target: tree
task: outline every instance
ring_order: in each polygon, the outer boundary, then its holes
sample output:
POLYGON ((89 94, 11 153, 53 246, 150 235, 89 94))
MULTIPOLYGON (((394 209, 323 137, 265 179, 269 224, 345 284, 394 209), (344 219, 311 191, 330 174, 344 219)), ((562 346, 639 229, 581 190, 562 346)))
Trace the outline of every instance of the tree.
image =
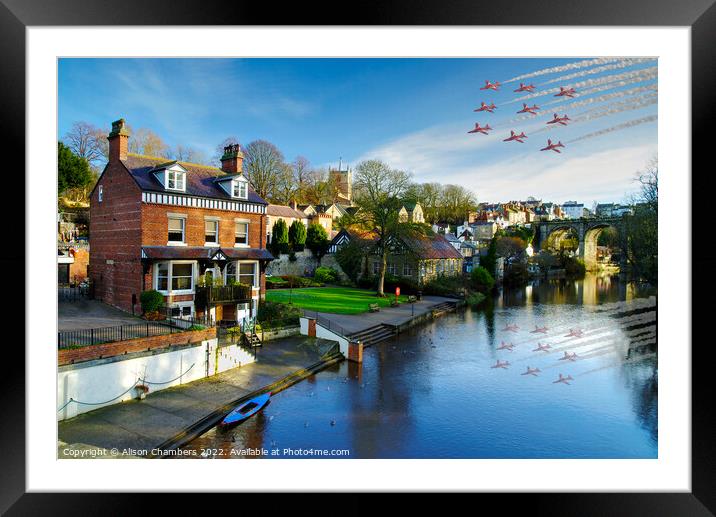
POLYGON ((352 240, 338 248, 335 254, 336 260, 343 271, 352 282, 357 283, 361 273, 362 267, 366 253, 366 249, 358 242, 354 238, 352 240))
POLYGON ((182 144, 178 144, 173 148, 168 151, 170 158, 184 162, 203 164, 207 162, 205 154, 199 150, 182 144))
POLYGON ((505 258, 508 263, 512 260, 519 257, 524 251, 526 247, 525 241, 518 237, 499 237, 496 242, 496 251, 497 255, 505 258))
POLYGON ((293 175, 294 171, 292 166, 289 164, 282 164, 276 179, 276 183, 272 197, 272 201, 277 204, 286 205, 296 198, 298 190, 293 175))
POLYGON ((311 223, 308 228, 305 245, 312 252, 319 264, 323 256, 327 253, 330 242, 326 230, 318 223, 311 223))
POLYGON ((248 144, 244 151, 244 170, 248 178, 251 182, 258 195, 265 199, 270 198, 273 194, 277 184, 279 177, 284 170, 284 157, 280 150, 273 144, 264 140, 257 140, 248 144))
POLYGON ((471 280, 473 287, 479 291, 484 292, 490 291, 494 286, 495 281, 491 273, 484 267, 479 266, 474 268, 471 273, 471 280))
POLYGON ((107 142, 106 135, 101 129, 84 121, 78 121, 73 123, 72 127, 64 137, 64 141, 67 147, 77 156, 86 160, 90 166, 96 165, 106 158, 104 151, 107 142))
POLYGON ((298 220, 294 220, 290 226, 288 230, 288 235, 289 243, 294 251, 300 251, 304 249, 305 244, 307 236, 307 231, 305 226, 302 221, 298 220))
POLYGON ((390 243, 393 239, 414 234, 416 230, 413 223, 400 221, 398 212, 403 205, 403 198, 410 184, 410 175, 406 172, 390 168, 387 164, 377 160, 368 160, 358 164, 355 170, 355 179, 354 196, 356 204, 359 208, 357 215, 366 229, 374 230, 378 238, 377 251, 380 257, 379 265, 378 296, 384 296, 384 282, 390 243))
POLYGON ((496 273, 497 255, 497 237, 493 237, 490 242, 487 252, 485 256, 480 258, 480 264, 494 277, 496 273))
POLYGON ((272 240, 271 242, 272 250, 275 254, 286 253, 288 252, 289 244, 289 238, 288 229, 286 223, 283 219, 279 219, 273 226, 272 233, 272 240))
POLYGON ((640 192, 634 199, 634 215, 623 218, 626 235, 626 258, 635 275, 653 283, 658 282, 658 163, 655 157, 644 171, 637 173, 637 180, 640 184, 640 192))
POLYGON ((469 189, 458 185, 446 185, 443 189, 439 201, 439 207, 438 212, 441 219, 452 223, 456 225, 462 224, 467 219, 469 212, 476 210, 477 202, 475 196, 469 189))
POLYGON ((60 194, 70 189, 77 189, 82 191, 86 197, 86 189, 92 182, 94 178, 86 159, 78 156, 71 151, 69 147, 65 146, 62 142, 58 142, 58 193, 60 194))
POLYGON ((160 136, 155 133, 151 130, 146 128, 140 128, 129 137, 128 147, 128 151, 133 153, 156 157, 168 157, 170 150, 169 146, 162 140, 160 136))

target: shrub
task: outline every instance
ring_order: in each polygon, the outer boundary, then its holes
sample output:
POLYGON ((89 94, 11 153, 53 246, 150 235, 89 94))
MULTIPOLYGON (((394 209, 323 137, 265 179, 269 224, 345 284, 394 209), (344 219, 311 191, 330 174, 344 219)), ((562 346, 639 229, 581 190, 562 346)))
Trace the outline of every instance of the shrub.
POLYGON ((290 226, 288 230, 288 237, 289 243, 292 249, 296 251, 302 251, 305 245, 307 234, 306 226, 299 220, 294 220, 290 226))
POLYGON ((473 307, 476 307, 482 304, 486 299, 486 295, 480 292, 476 292, 469 295, 466 299, 467 304, 473 307))
POLYGON ((482 292, 486 292, 491 290, 494 286, 494 279, 487 269, 483 267, 479 266, 474 268, 471 273, 471 279, 472 287, 482 292))
POLYGON ((363 275, 358 279, 357 284, 358 288, 369 289, 375 289, 377 285, 377 279, 375 275, 363 275))
POLYGON ((490 242, 486 255, 480 258, 480 263, 488 272, 494 278, 496 272, 497 252, 497 238, 493 237, 490 242))
POLYGON ((287 253, 289 249, 289 238, 287 225, 283 219, 279 219, 274 225, 272 230, 271 251, 278 255, 282 253, 287 253))
POLYGON ((354 241, 351 241, 339 247, 335 254, 336 260, 345 274, 349 278, 354 282, 357 282, 360 275, 365 253, 364 249, 359 244, 354 241))
POLYGON ((439 275, 438 277, 423 285, 423 291, 425 294, 429 294, 441 296, 461 296, 464 294, 466 287, 466 280, 461 276, 451 276, 439 275))
POLYGON ((257 320, 265 324, 265 322, 292 319, 299 317, 301 313, 300 309, 291 305, 275 302, 265 301, 260 303, 257 314, 257 320))
POLYGON ((205 330, 206 327, 203 325, 198 324, 194 324, 192 325, 185 330, 190 331, 194 331, 205 330))
POLYGON ((319 223, 313 223, 308 227, 305 245, 313 254, 318 261, 327 253, 330 242, 326 230, 319 223))
POLYGON ((147 291, 143 291, 140 295, 140 302, 142 309, 143 313, 147 314, 148 313, 157 312, 161 308, 164 303, 164 296, 156 290, 149 290, 147 291))
POLYGON ((340 277, 337 271, 329 267, 319 266, 315 271, 314 276, 314 280, 318 282, 325 283, 334 283, 340 277))
POLYGON ((290 262, 295 262, 297 259, 295 251, 291 250, 288 257, 290 262))
POLYGON ((529 273, 526 264, 520 262, 516 262, 506 267, 503 282, 508 285, 525 285, 529 279, 529 273))
POLYGON ((584 263, 581 259, 570 257, 565 256, 563 259, 563 266, 567 275, 579 277, 583 277, 586 272, 586 267, 584 263))

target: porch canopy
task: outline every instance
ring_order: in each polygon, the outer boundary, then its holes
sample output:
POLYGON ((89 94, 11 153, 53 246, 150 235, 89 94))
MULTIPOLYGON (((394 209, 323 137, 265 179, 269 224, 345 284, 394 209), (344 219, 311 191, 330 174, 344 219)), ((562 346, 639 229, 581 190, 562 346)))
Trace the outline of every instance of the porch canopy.
POLYGON ((230 248, 208 247, 168 246, 143 246, 141 252, 141 258, 145 260, 190 260, 213 261, 238 260, 256 260, 264 262, 274 260, 273 256, 268 250, 261 248, 230 248))

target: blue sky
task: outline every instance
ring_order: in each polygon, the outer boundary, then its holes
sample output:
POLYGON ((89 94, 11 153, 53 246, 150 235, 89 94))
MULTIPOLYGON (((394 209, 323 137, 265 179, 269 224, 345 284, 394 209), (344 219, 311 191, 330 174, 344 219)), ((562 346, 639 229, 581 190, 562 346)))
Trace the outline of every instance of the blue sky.
POLYGON ((656 60, 600 60, 587 57, 564 59, 60 59, 58 67, 59 100, 58 133, 62 137, 75 121, 83 120, 108 130, 111 122, 123 116, 133 128, 146 127, 157 133, 170 145, 183 144, 198 148, 210 157, 219 141, 234 135, 244 144, 258 138, 274 142, 289 160, 303 154, 316 168, 337 164, 339 157, 353 166, 362 159, 377 158, 413 173, 415 180, 459 184, 473 189, 480 201, 503 201, 531 196, 558 202, 577 200, 589 205, 595 201, 621 201, 637 188, 633 177, 657 152, 656 60), (517 115, 526 93, 514 93, 521 75, 536 74, 522 81, 536 85, 535 95, 563 85, 576 85, 577 96, 571 99, 544 94, 523 101, 542 107, 540 117, 517 115), (561 154, 540 150, 550 137, 567 145, 561 154), (567 126, 545 125, 555 111, 574 120, 567 126), (577 141, 586 135, 646 118, 646 122, 577 141), (502 141, 512 129, 529 135, 524 144, 502 141), (495 128, 489 135, 467 133, 477 121, 495 128), (481 101, 498 105, 494 114, 473 112, 481 101), (503 82, 498 91, 480 90, 486 80, 503 82))

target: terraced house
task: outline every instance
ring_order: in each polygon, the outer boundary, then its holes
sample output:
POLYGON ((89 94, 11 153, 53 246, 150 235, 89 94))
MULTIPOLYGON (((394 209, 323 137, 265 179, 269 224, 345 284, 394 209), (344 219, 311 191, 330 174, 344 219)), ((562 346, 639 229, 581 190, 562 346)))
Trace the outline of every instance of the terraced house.
POLYGON ((109 137, 109 160, 90 197, 90 254, 89 273, 96 299, 128 311, 138 311, 140 292, 154 289, 163 294, 169 311, 176 316, 209 316, 217 320, 240 320, 255 316, 259 300, 265 293, 265 266, 273 258, 266 248, 266 201, 257 195, 242 171, 243 155, 238 144, 225 147, 220 168, 128 153, 128 134, 124 119, 113 122, 109 137))

